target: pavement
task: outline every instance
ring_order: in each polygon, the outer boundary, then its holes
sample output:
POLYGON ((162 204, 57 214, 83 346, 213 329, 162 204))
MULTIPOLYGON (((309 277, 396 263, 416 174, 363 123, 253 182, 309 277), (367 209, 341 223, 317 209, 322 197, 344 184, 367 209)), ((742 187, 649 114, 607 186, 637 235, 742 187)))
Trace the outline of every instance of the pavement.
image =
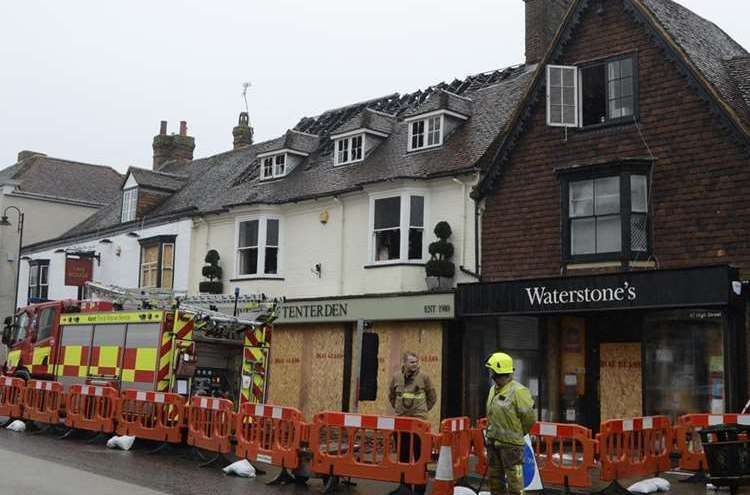
MULTIPOLYGON (((95 443, 87 443, 88 433, 61 440, 51 433, 12 432, 3 428, 0 432, 0 495, 78 495, 92 493, 99 495, 121 494, 132 495, 202 495, 218 493, 222 495, 246 495, 250 492, 262 495, 322 495, 325 487, 320 479, 310 479, 306 485, 267 486, 266 483, 276 476, 278 469, 268 467, 268 473, 252 480, 224 474, 220 469, 238 458, 233 457, 206 468, 199 467, 202 462, 189 447, 179 447, 154 454, 147 453, 156 446, 137 439, 130 452, 105 448, 106 437, 95 443)), ((384 495, 396 488, 395 484, 361 481, 354 487, 343 487, 339 493, 350 495, 384 495)))
MULTIPOLYGON (((87 434, 62 440, 50 433, 17 433, 0 428, 0 495, 77 495, 91 493, 99 495, 121 494, 134 495, 199 495, 218 493, 225 495, 246 495, 250 492, 266 495, 321 495, 325 489, 320 479, 310 479, 305 485, 266 486, 267 482, 274 478, 279 471, 270 467, 267 474, 254 479, 246 479, 225 475, 220 469, 237 458, 223 460, 212 467, 200 468, 201 461, 189 447, 178 447, 155 454, 149 454, 155 445, 138 439, 130 451, 113 450, 105 448, 106 437, 95 443, 87 443, 87 434)), ((688 475, 672 472, 661 475, 672 483, 671 495, 721 495, 730 493, 707 491, 705 485, 679 482, 688 475)), ((343 486, 338 492, 347 495, 385 495, 397 486, 393 484, 356 480, 356 486, 343 486)), ((606 487, 609 483, 596 480, 592 490, 573 490, 574 493, 590 493, 606 487)), ((626 487, 639 479, 621 480, 622 485, 626 487)), ((550 487, 550 493, 558 492, 559 487, 550 487)), ((478 488, 479 479, 469 483, 478 488)))

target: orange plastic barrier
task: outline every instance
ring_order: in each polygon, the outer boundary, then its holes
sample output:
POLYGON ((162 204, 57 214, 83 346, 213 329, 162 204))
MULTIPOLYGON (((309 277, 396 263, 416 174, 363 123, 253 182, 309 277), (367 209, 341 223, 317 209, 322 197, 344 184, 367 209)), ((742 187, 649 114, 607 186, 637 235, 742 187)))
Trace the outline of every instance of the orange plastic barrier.
POLYGON ((66 399, 66 412, 65 425, 69 427, 97 432, 110 433, 115 431, 117 408, 119 400, 119 393, 115 388, 89 385, 72 385, 69 389, 66 399))
POLYGON ((352 477, 391 482, 422 485, 427 483, 427 466, 432 456, 432 436, 428 422, 414 418, 353 414, 331 411, 315 414, 310 433, 310 447, 313 457, 310 469, 316 473, 332 476, 352 477))
POLYGON ((58 424, 60 417, 60 410, 64 403, 63 387, 60 382, 33 380, 29 380, 24 391, 24 407, 22 413, 23 418, 33 421, 50 424, 58 424))
POLYGON ((23 379, 6 376, 0 376, 0 416, 6 416, 12 418, 18 418, 22 416, 23 404, 25 383, 23 379))
POLYGON ((476 456, 477 460, 475 467, 475 471, 479 474, 483 476, 487 475, 488 462, 485 444, 484 433, 487 428, 487 418, 479 418, 476 422, 476 427, 472 429, 471 453, 476 456))
POLYGON ((443 420, 440 425, 440 434, 437 438, 436 446, 446 445, 450 445, 451 449, 451 458, 453 466, 452 473, 455 479, 460 479, 466 476, 469 471, 469 459, 471 451, 472 439, 471 419, 467 417, 458 417, 443 420))
POLYGON ((185 401, 183 397, 174 393, 145 392, 129 389, 121 393, 118 409, 116 431, 118 435, 129 435, 144 439, 173 443, 180 443, 182 439, 182 431, 184 420, 185 401))
POLYGON ((584 488, 592 487, 590 472, 595 466, 596 441, 592 437, 591 430, 579 425, 538 422, 533 425, 530 433, 537 463, 542 480, 546 483, 564 485, 566 477, 570 486, 584 488))
POLYGON ((698 432, 703 428, 720 424, 735 424, 750 425, 750 415, 732 414, 703 414, 689 414, 679 417, 677 424, 674 429, 677 449, 680 454, 679 467, 685 470, 706 470, 708 466, 698 432))
POLYGON ((191 400, 187 412, 187 421, 188 429, 187 444, 193 446, 210 451, 225 454, 231 451, 231 436, 234 417, 232 412, 233 406, 232 401, 225 399, 195 396, 191 400))
POLYGON ((289 407, 283 407, 245 402, 241 405, 237 414, 235 426, 237 446, 236 455, 240 457, 290 469, 299 468, 301 443, 304 439, 306 427, 302 414, 299 410, 289 407))
POLYGON ((602 422, 598 436, 601 468, 600 480, 610 481, 632 476, 649 476, 668 470, 670 466, 669 456, 672 450, 673 432, 669 419, 665 416, 628 418, 602 422))

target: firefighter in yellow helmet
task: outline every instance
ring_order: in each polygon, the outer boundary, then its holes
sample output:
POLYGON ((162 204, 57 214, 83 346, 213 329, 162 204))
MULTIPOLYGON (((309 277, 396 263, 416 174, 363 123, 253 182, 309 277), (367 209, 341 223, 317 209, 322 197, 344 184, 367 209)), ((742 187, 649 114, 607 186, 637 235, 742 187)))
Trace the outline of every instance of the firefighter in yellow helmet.
POLYGON ((490 390, 486 406, 486 413, 488 424, 486 435, 486 445, 489 467, 489 484, 492 495, 499 495, 504 493, 502 478, 505 477, 509 495, 522 495, 524 490, 523 469, 524 436, 528 434, 536 419, 533 400, 529 390, 513 379, 513 360, 507 353, 495 352, 487 360, 485 365, 489 370, 494 384, 490 390))

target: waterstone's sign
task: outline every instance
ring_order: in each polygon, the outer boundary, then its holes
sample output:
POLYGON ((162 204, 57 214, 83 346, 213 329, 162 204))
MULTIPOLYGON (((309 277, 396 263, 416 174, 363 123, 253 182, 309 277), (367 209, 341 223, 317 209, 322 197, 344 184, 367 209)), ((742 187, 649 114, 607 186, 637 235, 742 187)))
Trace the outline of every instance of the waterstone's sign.
POLYGON ((732 304, 736 299, 731 289, 732 281, 739 279, 736 270, 727 266, 715 266, 673 270, 650 270, 588 276, 580 276, 459 285, 457 292, 457 315, 464 316, 515 314, 551 313, 588 310, 717 306, 732 304))
MULTIPOLYGON (((454 293, 441 293, 439 294, 423 294, 408 296, 377 296, 327 299, 288 300, 282 305, 276 323, 347 322, 362 320, 405 320, 450 319, 454 318, 454 293)), ((219 305, 219 311, 230 314, 234 311, 232 305, 219 305)), ((241 304, 238 308, 238 317, 246 312, 241 304)))

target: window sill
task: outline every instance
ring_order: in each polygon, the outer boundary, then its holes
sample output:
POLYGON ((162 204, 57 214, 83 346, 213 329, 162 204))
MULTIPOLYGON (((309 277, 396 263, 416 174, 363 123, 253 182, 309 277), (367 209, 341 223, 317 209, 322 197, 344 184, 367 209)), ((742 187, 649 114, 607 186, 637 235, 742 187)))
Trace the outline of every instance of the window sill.
POLYGON ((266 276, 260 275, 262 276, 245 276, 237 278, 230 279, 229 282, 249 281, 264 280, 279 281, 283 281, 286 279, 282 276, 266 276))
POLYGON ((421 147, 422 148, 408 149, 407 150, 407 155, 415 154, 423 152, 433 151, 439 149, 443 146, 443 142, 439 144, 421 147))
POLYGON ((412 262, 398 261, 393 262, 372 263, 363 266, 366 269, 378 268, 391 267, 401 267, 405 266, 418 267, 424 267, 426 264, 420 261, 412 262))
POLYGON ((578 132, 584 133, 613 128, 624 127, 630 124, 635 124, 639 120, 637 116, 633 118, 629 118, 610 120, 602 123, 596 124, 592 124, 579 127, 574 129, 578 132))

